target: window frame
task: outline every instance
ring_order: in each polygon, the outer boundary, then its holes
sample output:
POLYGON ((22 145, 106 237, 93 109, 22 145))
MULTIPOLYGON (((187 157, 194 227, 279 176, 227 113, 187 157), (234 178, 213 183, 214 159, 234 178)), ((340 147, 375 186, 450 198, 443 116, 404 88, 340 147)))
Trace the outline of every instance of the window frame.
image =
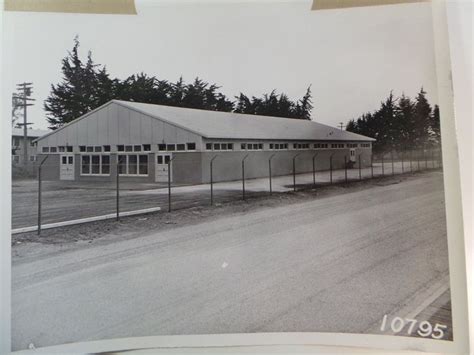
POLYGON ((111 166, 110 160, 111 155, 109 154, 96 154, 92 153, 94 154, 81 154, 80 157, 80 175, 83 176, 110 176, 111 174, 110 168, 111 166), (92 173, 92 165, 93 157, 99 157, 99 173, 92 173), (84 169, 83 171, 84 165, 83 160, 84 156, 89 158, 88 167, 89 173, 84 173, 84 169), (108 173, 103 173, 103 166, 108 166, 108 173), (108 164, 104 164, 103 159, 104 161, 104 157, 108 157, 108 164))
POLYGON ((119 173, 119 176, 127 176, 144 177, 148 177, 150 173, 149 164, 150 159, 149 158, 149 154, 145 154, 137 152, 138 153, 125 154, 121 154, 117 155, 117 159, 120 159, 120 157, 126 157, 125 162, 125 173, 119 173), (130 157, 132 156, 136 157, 136 173, 129 173, 130 169, 129 170, 130 164, 130 157), (146 168, 146 174, 144 174, 140 173, 140 168, 142 163, 140 163, 140 157, 146 157, 146 165, 142 165, 147 167, 146 168))

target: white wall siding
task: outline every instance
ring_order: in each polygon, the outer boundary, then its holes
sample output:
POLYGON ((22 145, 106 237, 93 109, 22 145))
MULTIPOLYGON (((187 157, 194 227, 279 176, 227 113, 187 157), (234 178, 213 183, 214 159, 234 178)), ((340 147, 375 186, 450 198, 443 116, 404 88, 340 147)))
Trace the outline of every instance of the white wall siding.
POLYGON ((198 150, 201 145, 201 137, 198 135, 175 126, 114 103, 110 104, 67 126, 51 134, 37 143, 40 152, 42 147, 73 146, 96 146, 111 145, 114 152, 116 145, 151 144, 153 152, 158 143, 185 143, 192 142, 196 143, 198 150))

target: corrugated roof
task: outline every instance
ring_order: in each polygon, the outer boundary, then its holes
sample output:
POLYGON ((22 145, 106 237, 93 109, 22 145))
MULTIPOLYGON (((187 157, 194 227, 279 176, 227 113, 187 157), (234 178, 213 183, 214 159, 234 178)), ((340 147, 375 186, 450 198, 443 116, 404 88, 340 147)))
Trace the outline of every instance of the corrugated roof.
MULTIPOLYGON (((27 136, 35 138, 40 137, 51 132, 52 131, 45 130, 31 129, 27 129, 27 136)), ((23 137, 24 133, 23 128, 12 128, 12 136, 19 136, 23 137)))
POLYGON ((170 123, 182 128, 192 131, 206 138, 239 139, 314 140, 375 141, 375 139, 342 130, 313 121, 274 117, 193 109, 160 105, 114 100, 117 104, 170 123))

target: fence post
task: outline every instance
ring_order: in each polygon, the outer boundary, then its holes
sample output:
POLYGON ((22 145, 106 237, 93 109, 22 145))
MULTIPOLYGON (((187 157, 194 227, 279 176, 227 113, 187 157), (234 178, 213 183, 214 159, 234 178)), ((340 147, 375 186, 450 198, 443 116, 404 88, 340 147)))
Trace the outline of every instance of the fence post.
POLYGON ((169 160, 168 163, 168 212, 171 212, 171 165, 170 167, 171 160, 169 160))
POLYGON ((293 158, 293 189, 296 193, 296 158, 302 153, 297 153, 293 158))
POLYGON ((42 185, 41 187, 42 182, 41 179, 42 181, 41 171, 42 169, 41 164, 38 169, 38 216, 37 231, 38 237, 41 233, 41 216, 42 200, 41 202, 42 194, 42 185))
POLYGON ((428 162, 427 160, 428 158, 425 151, 425 148, 423 148, 423 157, 425 161, 425 170, 429 169, 428 168, 428 162))
POLYGON ((174 157, 170 158, 168 162, 168 212, 171 212, 171 162, 175 159, 175 155, 174 157))
POLYGON ((315 170, 316 165, 315 164, 315 160, 319 153, 316 153, 312 158, 313 177, 313 185, 316 186, 316 179, 315 175, 316 169, 315 170))
POLYGON ((373 164, 373 154, 371 151, 371 157, 370 155, 371 161, 371 177, 373 180, 374 175, 373 164))
POLYGON ((391 150, 391 164, 392 172, 392 176, 395 174, 394 169, 394 161, 393 150, 391 150))
POLYGON ((247 155, 249 154, 245 155, 241 162, 242 168, 242 192, 243 200, 247 199, 246 198, 245 191, 245 159, 249 156, 247 155))
POLYGON ((418 171, 421 170, 420 163, 420 156, 419 151, 418 149, 417 158, 417 163, 418 167, 417 169, 418 171))
POLYGON ((117 154, 116 167, 116 221, 119 221, 119 169, 120 159, 118 155, 117 154))
POLYGON ((269 158, 269 184, 270 196, 272 193, 272 171, 271 162, 272 158, 276 155, 274 154, 272 154, 269 158))
POLYGON ((332 158, 334 154, 334 153, 330 156, 329 160, 330 158, 330 184, 334 183, 333 182, 333 175, 332 171, 333 169, 332 158))
POLYGON ((361 165, 361 155, 360 153, 358 157, 359 171, 359 180, 362 180, 362 176, 361 165))
POLYGON ((210 164, 210 184, 211 202, 211 207, 213 204, 213 170, 213 162, 217 157, 219 155, 216 155, 211 159, 210 164))
POLYGON ((345 183, 349 182, 348 181, 347 176, 347 156, 344 156, 344 161, 345 177, 345 183))
POLYGON ((37 232, 38 237, 41 233, 42 213, 42 166, 47 159, 48 159, 49 155, 47 155, 41 162, 39 165, 38 170, 38 213, 37 232))
POLYGON ((411 155, 413 155, 413 151, 411 149, 409 152, 410 165, 409 163, 410 168, 410 172, 413 172, 412 161, 413 156, 411 155))
POLYGON ((401 154, 401 163, 402 175, 404 172, 404 152, 402 149, 401 154))
POLYGON ((382 176, 384 176, 384 153, 382 153, 382 176))

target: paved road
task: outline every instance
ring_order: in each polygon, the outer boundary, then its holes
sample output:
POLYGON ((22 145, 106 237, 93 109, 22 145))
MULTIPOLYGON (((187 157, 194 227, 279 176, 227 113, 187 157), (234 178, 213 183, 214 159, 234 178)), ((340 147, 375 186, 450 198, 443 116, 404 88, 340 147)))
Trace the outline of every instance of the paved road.
MULTIPOLYGON (((44 181, 43 186, 42 210, 43 224, 59 222, 107 214, 116 213, 116 199, 115 184, 111 182, 98 182, 44 181)), ((168 208, 167 185, 149 183, 133 184, 123 182, 121 186, 120 211, 131 211, 155 207, 168 208)), ((33 226, 37 225, 37 182, 33 180, 14 181, 12 189, 12 225, 14 229, 33 226)), ((172 209, 179 209, 194 206, 210 204, 210 186, 206 184, 191 186, 177 186, 172 188, 172 209)), ((235 200, 242 198, 242 181, 215 183, 214 190, 214 202, 221 202, 235 200)), ((247 197, 263 194, 268 194, 269 188, 268 178, 246 180, 247 197)), ((280 176, 273 179, 273 190, 282 192, 293 190, 293 176, 280 176)), ((324 171, 316 173, 316 181, 318 185, 328 184, 330 180, 329 171, 324 171)), ((298 174, 296 180, 297 185, 312 184, 314 177, 310 174, 298 174)), ((333 182, 340 182, 345 181, 345 170, 335 170, 333 174, 333 182)), ((348 174, 348 180, 359 180, 359 169, 349 169, 348 174)), ((374 176, 382 176, 382 167, 380 163, 374 163, 374 176)), ((437 167, 436 162, 429 161, 420 165, 420 169, 437 167)), ((395 162, 393 171, 396 175, 402 173, 402 167, 400 162, 395 162)), ((392 165, 386 162, 383 171, 386 176, 392 174, 392 165)), ((366 168, 361 171, 362 178, 371 178, 371 168, 366 168)), ((410 172, 410 165, 405 161, 403 171, 410 172)), ((414 171, 418 170, 418 165, 414 163, 412 167, 414 171)))
POLYGON ((442 179, 441 172, 433 172, 400 183, 284 206, 260 209, 251 214, 226 217, 192 226, 181 227, 103 246, 94 246, 32 261, 13 261, 12 329, 14 349, 24 349, 32 342, 38 347, 70 342, 129 336, 255 332, 303 331, 332 332, 363 332, 377 325, 385 313, 417 308, 420 304, 407 304, 407 300, 423 300, 423 293, 447 277, 448 262, 442 179))

